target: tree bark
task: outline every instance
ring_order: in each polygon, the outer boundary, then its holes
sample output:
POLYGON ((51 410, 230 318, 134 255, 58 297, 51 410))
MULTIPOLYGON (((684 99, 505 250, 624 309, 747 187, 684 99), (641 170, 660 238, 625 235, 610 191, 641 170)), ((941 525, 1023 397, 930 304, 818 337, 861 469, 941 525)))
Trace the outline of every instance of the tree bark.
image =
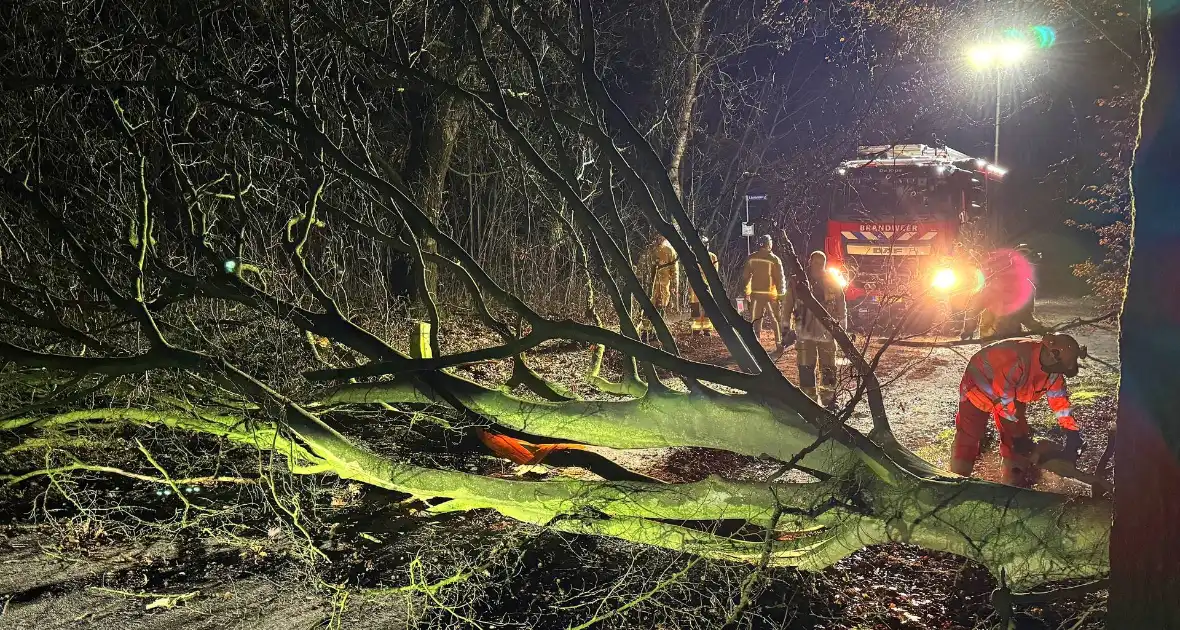
MULTIPOLYGON (((684 80, 677 95, 677 102, 673 120, 673 142, 670 152, 667 175, 678 197, 683 201, 683 182, 682 163, 692 136, 692 123, 701 75, 702 36, 704 28, 704 20, 710 1, 704 0, 697 9, 688 28, 688 37, 683 42, 688 49, 685 54, 684 80)), ((675 21, 669 13, 670 28, 675 31, 675 21)))
MULTIPOLYGON (((329 474, 424 499, 450 499, 431 508, 434 513, 491 508, 510 518, 573 533, 603 535, 719 559, 821 570, 867 545, 899 541, 973 558, 996 573, 1004 570, 1010 586, 1026 589, 1050 579, 1091 579, 1109 570, 1105 541, 1109 534, 1110 504, 1102 500, 1072 498, 969 479, 924 478, 900 473, 882 454, 827 441, 820 456, 802 461, 843 473, 826 481, 794 484, 742 483, 712 477, 697 483, 661 485, 629 482, 559 481, 516 481, 416 466, 367 451, 322 423, 315 415, 254 382, 252 396, 265 407, 283 406, 264 415, 283 418, 282 426, 260 418, 251 423, 229 410, 191 408, 150 410, 131 408, 86 409, 43 418, 23 418, 0 423, 0 431, 30 426, 58 430, 79 423, 128 423, 216 435, 233 442, 286 456, 289 469, 296 474, 329 474), (732 538, 699 527, 721 521, 743 521, 791 536, 767 544, 732 538)), ((734 435, 734 420, 761 410, 763 417, 737 433, 753 436, 738 448, 753 453, 763 444, 780 456, 804 443, 805 426, 792 426, 789 409, 776 419, 765 405, 739 399, 711 406, 708 400, 685 395, 650 396, 648 400, 615 404, 621 409, 603 412, 602 421, 582 432, 591 444, 601 441, 623 447, 717 444, 734 435), (628 423, 638 424, 631 436, 622 428, 628 423), (717 411, 730 415, 719 423, 717 411)), ((473 388, 465 402, 476 402, 503 422, 541 420, 540 424, 574 433, 595 416, 579 405, 530 405, 500 393, 473 388)), ((429 399, 413 388, 373 388, 364 398, 420 402, 429 399)), ((18 476, 0 476, 0 483, 47 473, 35 470, 18 476)))
POLYGON ((1117 428, 1115 517, 1111 543, 1111 583, 1107 628, 1180 628, 1180 492, 1180 422, 1176 408, 1176 392, 1180 390, 1180 372, 1176 368, 1176 331, 1180 329, 1180 295, 1173 271, 1180 262, 1180 225, 1176 212, 1176 176, 1180 142, 1180 6, 1173 0, 1152 0, 1149 19, 1153 47, 1152 64, 1140 122, 1140 132, 1132 173, 1133 207, 1133 247, 1121 325, 1120 349, 1122 362, 1117 428))
MULTIPOLYGON (((416 122, 410 136, 410 143, 405 162, 405 179, 432 221, 437 223, 442 214, 446 180, 463 116, 464 108, 451 94, 428 95, 424 94, 414 98, 410 109, 412 117, 416 122)), ((437 294, 437 266, 431 262, 426 264, 426 285, 432 296, 437 294)), ((424 254, 437 254, 437 245, 431 238, 422 243, 424 254)))

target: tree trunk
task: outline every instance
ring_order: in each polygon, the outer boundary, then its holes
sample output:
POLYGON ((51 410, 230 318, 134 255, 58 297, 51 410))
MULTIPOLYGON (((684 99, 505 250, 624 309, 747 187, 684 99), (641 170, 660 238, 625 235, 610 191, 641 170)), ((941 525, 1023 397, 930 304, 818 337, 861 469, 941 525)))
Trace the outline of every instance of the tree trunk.
MULTIPOLYGON (((704 26, 703 22, 709 5, 709 1, 704 1, 698 8, 689 27, 688 37, 684 42, 687 47, 683 83, 680 91, 673 121, 674 132, 668 167, 668 177, 679 198, 683 200, 683 180, 682 165, 692 134, 692 122, 701 74, 702 37, 704 26)), ((676 29, 673 21, 671 28, 676 29)))
MULTIPOLYGON (((414 100, 411 112, 413 119, 417 121, 411 133, 410 144, 405 163, 405 179, 414 193, 418 195, 418 202, 433 222, 437 224, 442 212, 446 181, 464 112, 464 108, 451 94, 424 95, 414 100)), ((427 262, 426 275, 427 288, 433 296, 437 294, 437 266, 427 262)), ((422 243, 424 253, 437 253, 437 246, 432 239, 422 243)))
POLYGON ((1107 628, 1180 628, 1180 460, 1180 422, 1176 407, 1180 373, 1176 368, 1177 346, 1175 339, 1180 326, 1180 296, 1174 271, 1180 262, 1180 223, 1177 219, 1176 176, 1180 142, 1180 95, 1177 72, 1180 67, 1180 8, 1174 0, 1153 0, 1149 18, 1154 50, 1141 120, 1141 130, 1132 171, 1133 203, 1133 248, 1121 326, 1122 373, 1117 424, 1115 517, 1111 543, 1111 582, 1107 628))

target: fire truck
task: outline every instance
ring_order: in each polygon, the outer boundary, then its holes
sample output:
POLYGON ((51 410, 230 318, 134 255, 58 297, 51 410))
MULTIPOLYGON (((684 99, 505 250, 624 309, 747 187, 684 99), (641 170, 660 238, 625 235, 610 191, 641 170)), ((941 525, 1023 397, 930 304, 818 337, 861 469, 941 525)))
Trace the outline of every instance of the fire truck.
POLYGON ((829 272, 835 274, 844 288, 852 326, 863 328, 909 313, 907 323, 926 327, 940 320, 952 326, 957 306, 964 306, 969 295, 982 286, 982 273, 978 271, 963 237, 981 231, 986 196, 1006 173, 998 166, 946 147, 905 144, 859 147, 857 157, 840 163, 833 179, 822 244, 829 261, 829 272))

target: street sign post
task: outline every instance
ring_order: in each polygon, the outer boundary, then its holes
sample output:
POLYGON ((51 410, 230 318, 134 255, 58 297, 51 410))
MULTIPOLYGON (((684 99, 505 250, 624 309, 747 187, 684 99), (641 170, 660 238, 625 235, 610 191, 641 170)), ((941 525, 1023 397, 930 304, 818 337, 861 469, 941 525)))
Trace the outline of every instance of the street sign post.
POLYGON ((752 253, 751 239, 754 235, 753 226, 750 222, 749 205, 749 201, 764 201, 768 197, 764 194, 760 195, 751 195, 747 194, 745 197, 745 220, 742 225, 742 236, 746 237, 747 243, 747 256, 752 253))

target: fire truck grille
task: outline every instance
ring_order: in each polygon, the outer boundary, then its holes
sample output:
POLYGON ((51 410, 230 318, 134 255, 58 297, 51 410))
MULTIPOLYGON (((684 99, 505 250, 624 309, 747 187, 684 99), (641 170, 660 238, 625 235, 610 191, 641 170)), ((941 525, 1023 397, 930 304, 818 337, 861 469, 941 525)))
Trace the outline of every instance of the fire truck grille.
POLYGON ((868 257, 864 257, 857 261, 854 273, 854 282, 870 293, 889 295, 899 295, 907 293, 909 289, 918 279, 918 261, 912 258, 886 258, 878 261, 868 257))

